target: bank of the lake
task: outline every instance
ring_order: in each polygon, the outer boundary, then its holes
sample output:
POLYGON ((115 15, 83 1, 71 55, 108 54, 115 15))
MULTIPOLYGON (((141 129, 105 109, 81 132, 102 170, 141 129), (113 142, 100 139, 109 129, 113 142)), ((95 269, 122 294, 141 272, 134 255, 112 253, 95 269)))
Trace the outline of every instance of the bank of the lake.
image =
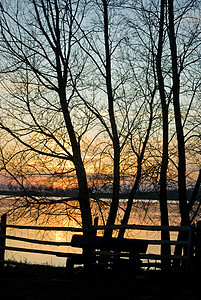
MULTIPOLYGON (((65 197, 65 201, 69 196, 69 199, 77 199, 78 197, 78 190, 76 189, 65 189, 67 190, 59 189, 49 189, 41 190, 35 189, 37 190, 0 190, 0 195, 5 196, 16 196, 20 197, 27 196, 50 197, 65 197)), ((135 197, 136 200, 144 199, 155 200, 159 200, 159 193, 156 191, 137 191, 135 197)), ((167 192, 167 196, 168 200, 173 200, 178 201, 178 191, 176 190, 168 190, 167 192)), ((105 192, 101 193, 95 193, 92 195, 98 199, 110 199, 112 198, 112 194, 108 192, 109 193, 105 192)), ((124 192, 120 194, 120 199, 128 199, 129 193, 129 192, 124 192)), ((191 196, 193 192, 194 191, 190 189, 188 190, 187 191, 187 197, 190 199, 191 196)), ((201 196, 201 192, 200 191, 199 196, 201 196)))

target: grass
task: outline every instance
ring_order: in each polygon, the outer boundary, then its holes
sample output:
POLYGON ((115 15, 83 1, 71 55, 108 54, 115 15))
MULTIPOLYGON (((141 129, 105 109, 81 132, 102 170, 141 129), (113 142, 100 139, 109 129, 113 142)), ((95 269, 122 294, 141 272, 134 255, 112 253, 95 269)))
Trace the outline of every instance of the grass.
POLYGON ((177 273, 147 272, 143 272, 137 275, 132 274, 128 276, 124 273, 114 273, 107 271, 94 271, 91 273, 87 273, 82 269, 77 269, 71 274, 67 274, 66 269, 61 267, 30 265, 25 264, 18 266, 6 266, 0 273, 0 300, 7 300, 65 300, 89 299, 100 300, 104 299, 126 300, 135 299, 140 300, 147 299, 151 300, 155 299, 162 300, 170 299, 181 300, 197 300, 201 299, 201 295, 196 296, 197 284, 195 278, 190 278, 181 273, 177 273))

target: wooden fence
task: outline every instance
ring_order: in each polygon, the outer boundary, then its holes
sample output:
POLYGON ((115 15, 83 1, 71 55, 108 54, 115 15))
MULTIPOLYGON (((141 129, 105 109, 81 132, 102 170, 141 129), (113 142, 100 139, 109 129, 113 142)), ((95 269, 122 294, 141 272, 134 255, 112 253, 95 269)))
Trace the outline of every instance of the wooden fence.
MULTIPOLYGON (((174 261, 179 261, 179 266, 185 267, 185 271, 189 273, 194 270, 195 260, 198 268, 198 266, 201 260, 201 221, 189 226, 163 226, 131 225, 97 225, 97 218, 95 223, 96 224, 89 229, 95 231, 103 231, 107 229, 118 230, 123 228, 126 230, 140 230, 153 232, 154 231, 160 232, 166 230, 170 232, 185 232, 189 235, 187 240, 173 240, 167 241, 159 239, 155 240, 147 240, 149 245, 165 245, 186 247, 184 248, 188 250, 179 255, 165 255, 148 253, 139 255, 143 264, 143 268, 161 268, 161 262, 168 259, 172 267, 174 261)), ((83 228, 67 227, 56 227, 34 226, 24 226, 7 224, 6 219, 6 214, 1 216, 0 231, 0 267, 13 262, 5 261, 5 251, 15 251, 36 253, 50 255, 55 255, 59 257, 68 257, 69 252, 63 252, 47 250, 33 249, 9 246, 6 245, 6 240, 13 240, 35 244, 55 246, 71 246, 71 241, 63 242, 59 242, 40 240, 8 235, 6 233, 6 228, 11 228, 21 230, 30 230, 58 231, 83 232, 83 228)))

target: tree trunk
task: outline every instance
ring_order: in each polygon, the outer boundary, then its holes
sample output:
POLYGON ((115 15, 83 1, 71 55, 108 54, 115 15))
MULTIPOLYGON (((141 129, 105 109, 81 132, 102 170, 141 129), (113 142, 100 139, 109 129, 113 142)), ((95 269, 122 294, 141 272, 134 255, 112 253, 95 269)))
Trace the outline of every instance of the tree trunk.
MULTIPOLYGON (((123 219, 122 218, 121 224, 128 224, 128 222, 130 215, 133 203, 133 200, 134 198, 139 185, 141 177, 141 162, 140 162, 138 167, 137 174, 134 185, 133 186, 129 195, 129 196, 126 208, 123 219)), ((121 229, 120 229, 118 234, 118 238, 123 238, 125 231, 125 229, 123 228, 121 229)))
MULTIPOLYGON (((174 22, 174 15, 173 0, 168 0, 169 25, 168 31, 169 37, 172 65, 173 94, 173 100, 174 112, 176 128, 177 139, 178 149, 178 187, 179 201, 181 220, 181 225, 185 226, 186 225, 190 225, 189 208, 188 210, 186 187, 186 166, 185 149, 185 145, 181 114, 179 93, 180 91, 180 80, 178 71, 177 50, 176 39, 175 35, 174 22)), ((180 232, 177 240, 188 240, 188 235, 184 232, 180 232)), ((182 246, 176 246, 175 251, 175 255, 181 255, 182 251, 182 246)), ((174 261, 173 267, 178 268, 181 262, 178 261, 174 261)), ((184 246, 184 253, 185 255, 188 249, 184 246)))
POLYGON ((173 0, 168 0, 169 24, 169 38, 171 54, 172 65, 173 95, 173 100, 174 110, 176 129, 178 148, 178 188, 179 200, 181 219, 181 225, 189 225, 190 223, 188 207, 187 203, 186 184, 186 166, 185 149, 185 145, 183 129, 182 123, 179 94, 180 90, 180 80, 178 72, 177 51, 175 32, 174 25, 174 15, 173 0))
POLYGON ((91 213, 90 202, 88 193, 88 189, 87 178, 84 166, 81 155, 80 146, 78 142, 77 141, 74 129, 71 120, 67 105, 66 95, 65 92, 65 88, 61 88, 59 96, 60 96, 60 100, 63 114, 66 126, 69 136, 71 143, 73 153, 74 163, 75 166, 78 183, 79 191, 79 196, 78 198, 80 206, 82 221, 83 229, 88 229, 92 223, 92 218, 91 213))
MULTIPOLYGON (((161 226, 169 226, 168 210, 167 199, 167 179, 168 157, 168 105, 165 94, 164 80, 162 72, 161 60, 162 60, 163 41, 164 29, 165 2, 164 0, 161 0, 161 8, 160 17, 159 32, 158 49, 156 59, 157 74, 160 97, 162 110, 163 134, 163 145, 162 160, 160 174, 160 194, 159 199, 160 203, 161 221, 161 226)), ((161 245, 161 254, 170 254, 170 245, 161 245)), ((161 239, 170 241, 169 231, 163 230, 161 232, 161 239)), ((170 267, 170 261, 162 261, 162 269, 170 267)))
MULTIPOLYGON (((119 201, 120 178, 120 172, 119 168, 120 162, 120 150, 119 139, 115 120, 114 109, 114 100, 112 91, 111 70, 111 61, 109 45, 109 39, 108 16, 108 5, 106 0, 103 0, 104 16, 104 37, 105 43, 106 65, 106 84, 108 100, 108 106, 110 122, 112 130, 113 145, 114 153, 114 159, 113 182, 113 190, 112 201, 107 221, 107 225, 114 225, 118 209, 119 201)), ((105 231, 105 236, 112 236, 112 230, 105 231)))

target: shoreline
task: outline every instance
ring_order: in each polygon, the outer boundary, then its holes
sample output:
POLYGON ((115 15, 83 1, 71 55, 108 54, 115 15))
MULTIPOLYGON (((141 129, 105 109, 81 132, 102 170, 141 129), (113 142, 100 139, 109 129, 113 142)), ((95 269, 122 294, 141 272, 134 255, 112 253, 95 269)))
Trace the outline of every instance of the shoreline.
MULTIPOLYGON (((53 191, 44 190, 40 191, 40 190, 15 191, 9 190, 0 190, 0 195, 3 196, 17 196, 24 197, 22 196, 54 197, 66 197, 73 198, 75 201, 78 196, 78 191, 76 190, 51 190, 53 191)), ((159 196, 157 192, 152 191, 146 192, 141 191, 136 193, 135 200, 159 200, 159 196)), ((178 191, 173 190, 169 190, 167 194, 169 202, 171 200, 178 201, 178 191)), ((94 197, 96 197, 99 199, 111 199, 112 195, 111 193, 94 193, 94 197)), ((129 193, 124 193, 120 194, 120 199, 124 200, 128 199, 129 193)), ((189 199, 191 196, 193 191, 192 190, 188 190, 187 194, 189 199)), ((201 196, 201 192, 200 191, 199 196, 201 196)))

